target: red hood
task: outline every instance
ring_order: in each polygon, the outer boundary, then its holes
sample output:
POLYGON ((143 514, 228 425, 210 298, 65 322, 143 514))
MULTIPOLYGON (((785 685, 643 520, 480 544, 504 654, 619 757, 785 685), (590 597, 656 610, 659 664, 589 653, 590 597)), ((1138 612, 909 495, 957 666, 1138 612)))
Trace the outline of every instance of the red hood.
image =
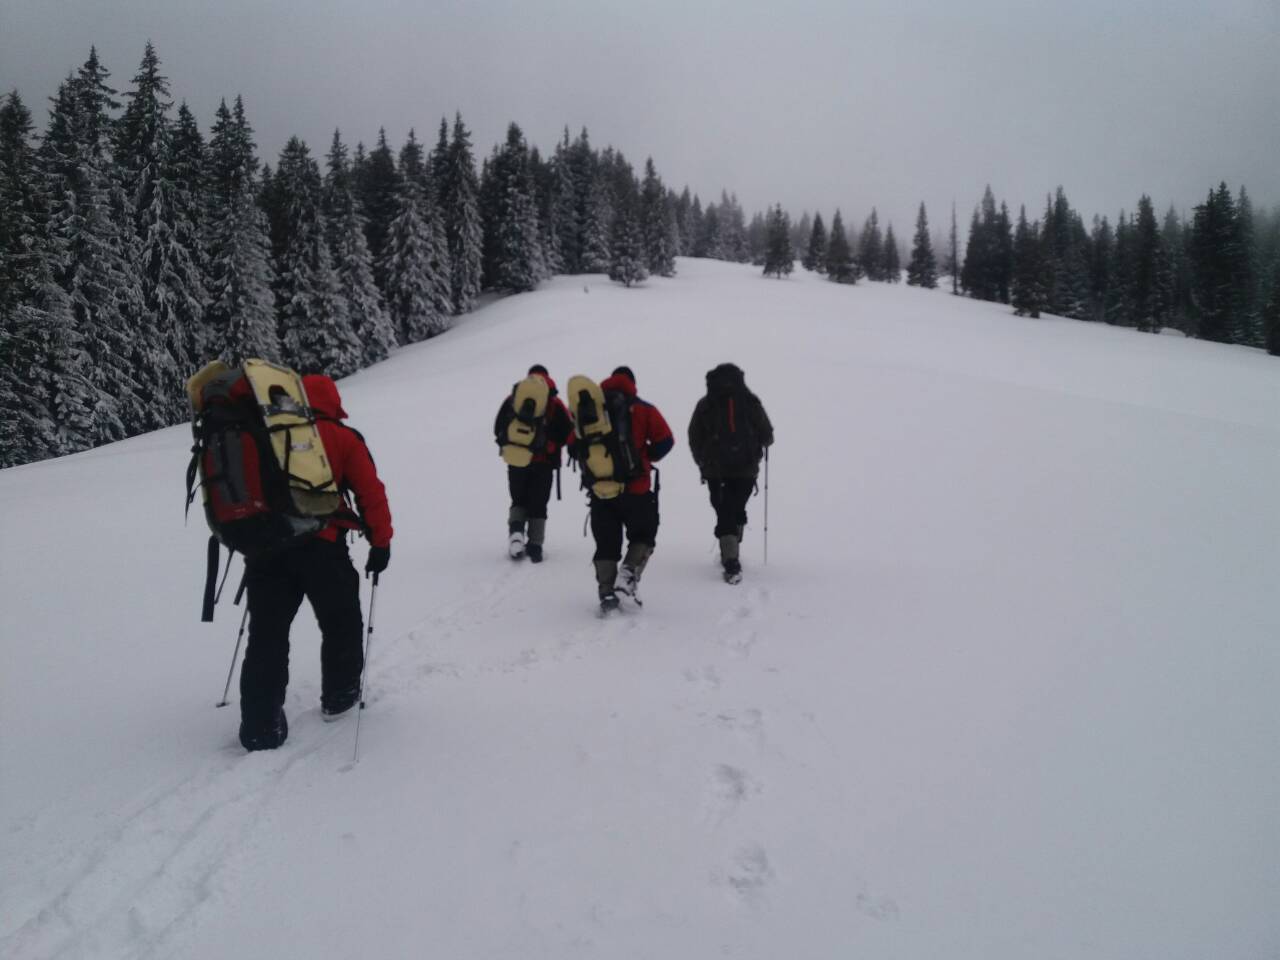
POLYGON ((603 380, 600 385, 603 391, 618 391, 623 392, 632 397, 636 397, 636 387, 633 381, 628 377, 622 374, 615 374, 603 380))
POLYGON ((346 419, 348 415, 343 408, 338 388, 333 379, 326 375, 318 374, 308 374, 303 377, 303 384, 311 407, 320 414, 337 420, 346 419))

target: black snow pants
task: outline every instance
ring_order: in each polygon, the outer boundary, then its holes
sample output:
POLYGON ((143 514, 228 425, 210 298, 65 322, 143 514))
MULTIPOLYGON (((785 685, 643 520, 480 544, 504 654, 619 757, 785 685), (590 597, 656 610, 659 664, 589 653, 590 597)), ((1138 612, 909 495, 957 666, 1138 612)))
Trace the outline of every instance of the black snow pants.
POLYGON ((284 702, 289 676, 289 631, 304 597, 309 600, 321 631, 322 704, 358 686, 363 666, 362 635, 363 627, 359 596, 359 576, 351 562, 345 543, 313 538, 278 553, 248 561, 247 590, 250 621, 247 647, 240 679, 242 717, 251 722, 269 723, 284 702))
POLYGON ((595 560, 608 560, 619 561, 622 557, 624 528, 628 542, 655 546, 659 521, 658 500, 654 492, 640 494, 624 493, 613 499, 591 498, 590 515, 591 528, 596 543, 595 560))
POLYGON ((524 508, 526 519, 546 519, 548 505, 552 490, 554 474, 554 467, 549 463, 536 462, 524 467, 508 466, 508 481, 512 507, 524 508))
POLYGON ((740 528, 745 527, 748 521, 746 507, 755 487, 755 477, 732 477, 721 479, 711 479, 707 480, 711 504, 716 512, 716 523, 714 534, 717 538, 727 534, 737 534, 740 528))

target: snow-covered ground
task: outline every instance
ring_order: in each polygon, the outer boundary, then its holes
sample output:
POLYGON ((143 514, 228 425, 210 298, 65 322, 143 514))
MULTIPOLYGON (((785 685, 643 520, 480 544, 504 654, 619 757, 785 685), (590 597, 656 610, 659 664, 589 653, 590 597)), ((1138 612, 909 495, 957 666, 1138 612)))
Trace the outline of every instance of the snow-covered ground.
POLYGON ((358 764, 352 764, 354 721, 321 724, 317 629, 305 610, 294 627, 289 741, 280 751, 246 756, 236 741, 237 708, 217 710, 240 613, 224 600, 214 626, 198 623, 205 531, 198 512, 182 527, 182 486, 190 433, 178 427, 63 460, 0 472, 0 956, 7 958, 848 958, 1277 958, 1280 949, 1280 362, 1259 352, 1049 318, 1033 321, 937 291, 760 278, 752 268, 682 260, 678 277, 627 290, 597 278, 563 278, 486 308, 452 331, 341 384, 353 423, 366 434, 390 493, 397 534, 379 598, 358 764), (678 446, 662 469, 662 522, 639 613, 597 620, 582 497, 566 470, 563 502, 553 501, 546 564, 520 566, 505 559, 505 476, 489 432, 499 398, 532 362, 599 377, 625 362, 677 432, 678 446), (778 428, 769 489, 769 565, 762 566, 763 500, 752 500, 742 586, 719 581, 709 509, 683 439, 706 370, 725 359, 742 365, 778 428))

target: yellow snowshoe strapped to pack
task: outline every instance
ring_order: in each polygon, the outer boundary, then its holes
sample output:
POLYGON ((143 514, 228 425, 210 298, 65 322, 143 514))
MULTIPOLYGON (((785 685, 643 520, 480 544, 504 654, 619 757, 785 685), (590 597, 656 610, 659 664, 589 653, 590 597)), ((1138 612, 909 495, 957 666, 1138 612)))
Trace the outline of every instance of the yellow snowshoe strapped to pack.
POLYGON ((620 495, 625 488, 625 479, 618 479, 614 453, 618 438, 610 418, 601 387, 591 379, 581 375, 574 375, 568 382, 569 410, 574 423, 579 444, 585 449, 585 455, 581 458, 584 485, 591 479, 589 488, 598 499, 611 499, 620 495))
POLYGON ((531 375, 514 385, 511 400, 511 415, 497 438, 502 458, 510 466, 525 467, 530 464, 536 452, 544 450, 546 445, 545 418, 550 397, 550 389, 545 379, 536 375, 531 375))

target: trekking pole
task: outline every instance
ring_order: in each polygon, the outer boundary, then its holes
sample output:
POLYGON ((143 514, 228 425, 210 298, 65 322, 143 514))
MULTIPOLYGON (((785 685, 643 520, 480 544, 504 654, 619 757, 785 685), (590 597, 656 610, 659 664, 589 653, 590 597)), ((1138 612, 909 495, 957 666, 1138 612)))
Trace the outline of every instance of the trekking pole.
POLYGON ((767 445, 764 452, 765 468, 764 503, 764 531, 763 535, 764 555, 764 565, 767 565, 768 547, 768 501, 769 479, 769 448, 767 445))
MULTIPOLYGON (((229 670, 222 700, 214 705, 217 709, 228 705, 229 688, 245 632, 249 614, 249 609, 246 603, 239 630, 231 664, 229 670)), ((247 584, 247 572, 247 566, 235 596, 234 603, 238 605, 245 592, 247 584)))
POLYGON ((246 605, 240 626, 238 635, 221 702, 216 703, 215 707, 219 708, 227 706, 230 686, 249 616, 249 609, 246 605))
POLYGON ((352 763, 357 763, 361 715, 366 707, 364 695, 364 678, 367 671, 369 652, 374 629, 374 617, 377 589, 379 581, 379 574, 375 573, 372 576, 372 585, 370 599, 367 631, 365 641, 364 658, 361 671, 359 691, 360 691, 359 710, 357 714, 354 749, 352 763))

